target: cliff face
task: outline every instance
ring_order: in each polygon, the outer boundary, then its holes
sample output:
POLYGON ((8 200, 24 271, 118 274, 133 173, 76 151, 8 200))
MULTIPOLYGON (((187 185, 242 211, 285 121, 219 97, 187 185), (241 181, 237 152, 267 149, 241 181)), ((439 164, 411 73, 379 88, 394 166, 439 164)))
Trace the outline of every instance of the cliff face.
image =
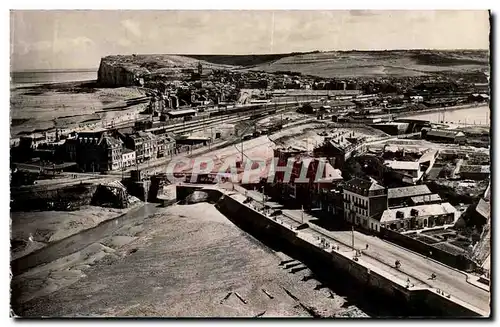
POLYGON ((158 55, 115 55, 107 56, 101 59, 98 75, 98 83, 104 86, 108 86, 115 87, 141 85, 141 79, 146 81, 152 78, 159 77, 168 78, 173 76, 177 76, 185 69, 196 70, 199 63, 202 63, 204 68, 220 68, 225 66, 209 63, 184 56, 176 55, 156 54, 158 55))
POLYGON ((119 63, 111 61, 106 57, 102 58, 98 72, 98 83, 104 86, 111 86, 115 87, 128 86, 134 86, 139 84, 139 76, 133 70, 123 66, 119 63))

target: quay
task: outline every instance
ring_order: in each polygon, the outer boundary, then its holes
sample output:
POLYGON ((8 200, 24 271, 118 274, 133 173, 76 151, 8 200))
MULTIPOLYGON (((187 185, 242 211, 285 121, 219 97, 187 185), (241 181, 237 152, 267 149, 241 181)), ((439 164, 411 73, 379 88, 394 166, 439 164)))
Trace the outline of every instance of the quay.
POLYGON ((278 239, 295 253, 314 262, 328 270, 325 274, 330 275, 340 272, 348 274, 353 281, 365 289, 379 293, 405 303, 416 315, 421 312, 457 317, 489 317, 490 295, 488 288, 474 281, 472 277, 465 273, 393 244, 372 236, 352 231, 332 232, 308 222, 308 218, 289 210, 285 210, 278 215, 271 215, 259 211, 246 204, 247 196, 259 201, 266 201, 255 191, 249 191, 236 185, 231 185, 228 189, 213 185, 179 184, 177 188, 177 201, 181 201, 197 189, 207 192, 217 208, 232 221, 257 238, 268 237, 278 239), (401 266, 397 269, 393 263, 397 260, 401 260, 401 266), (433 273, 437 275, 436 279, 430 278, 433 273))

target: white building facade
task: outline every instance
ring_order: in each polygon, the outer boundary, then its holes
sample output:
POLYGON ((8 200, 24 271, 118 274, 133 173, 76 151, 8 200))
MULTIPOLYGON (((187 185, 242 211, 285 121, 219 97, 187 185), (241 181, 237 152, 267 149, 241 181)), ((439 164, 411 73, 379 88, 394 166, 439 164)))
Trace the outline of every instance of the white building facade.
POLYGON ((344 216, 347 222, 361 227, 374 232, 380 232, 380 223, 379 219, 381 214, 387 209, 387 190, 382 186, 374 182, 356 178, 346 183, 343 190, 344 210, 344 216))

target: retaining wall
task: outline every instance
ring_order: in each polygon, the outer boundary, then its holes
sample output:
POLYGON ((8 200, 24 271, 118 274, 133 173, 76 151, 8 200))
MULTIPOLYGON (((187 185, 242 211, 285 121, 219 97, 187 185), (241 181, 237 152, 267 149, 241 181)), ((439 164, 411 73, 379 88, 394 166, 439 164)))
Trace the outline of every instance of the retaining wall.
POLYGON ((382 238, 408 249, 426 256, 443 263, 451 267, 466 271, 472 271, 476 268, 476 264, 462 255, 453 254, 432 246, 423 242, 391 230, 380 227, 380 235, 382 238))
MULTIPOLYGON (((409 290, 390 279, 371 270, 357 262, 336 252, 327 252, 301 237, 300 232, 292 230, 271 219, 264 216, 260 213, 215 189, 207 190, 213 199, 219 197, 215 205, 217 209, 235 224, 272 247, 288 254, 292 257, 303 262, 323 280, 336 284, 343 282, 348 285, 351 291, 362 297, 368 296, 372 299, 382 296, 389 306, 393 306, 393 312, 398 312, 403 316, 411 316, 438 315, 458 317, 467 316, 478 316, 480 315, 428 290, 409 290)), ((202 188, 194 186, 177 186, 177 201, 181 200, 191 193, 202 188)), ((379 297, 377 301, 382 301, 379 297)))
POLYGON ((69 206, 75 209, 84 205, 90 205, 98 186, 97 184, 87 183, 83 183, 55 189, 50 189, 38 188, 31 190, 25 190, 21 192, 12 192, 11 197, 11 211, 21 210, 23 211, 38 210, 49 210, 54 209, 65 210, 69 206))

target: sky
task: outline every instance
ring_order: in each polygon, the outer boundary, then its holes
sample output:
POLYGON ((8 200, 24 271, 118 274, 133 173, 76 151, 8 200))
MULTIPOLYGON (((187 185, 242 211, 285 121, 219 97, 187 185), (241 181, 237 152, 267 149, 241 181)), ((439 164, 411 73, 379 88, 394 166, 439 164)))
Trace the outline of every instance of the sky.
POLYGON ((154 53, 177 54, 253 54, 340 50, 441 49, 487 49, 489 45, 489 17, 487 11, 448 10, 444 11, 371 11, 367 10, 323 11, 121 11, 117 10, 19 11, 15 10, 10 13, 11 67, 13 71, 40 69, 77 69, 98 67, 101 57, 113 54, 143 54, 154 53))

